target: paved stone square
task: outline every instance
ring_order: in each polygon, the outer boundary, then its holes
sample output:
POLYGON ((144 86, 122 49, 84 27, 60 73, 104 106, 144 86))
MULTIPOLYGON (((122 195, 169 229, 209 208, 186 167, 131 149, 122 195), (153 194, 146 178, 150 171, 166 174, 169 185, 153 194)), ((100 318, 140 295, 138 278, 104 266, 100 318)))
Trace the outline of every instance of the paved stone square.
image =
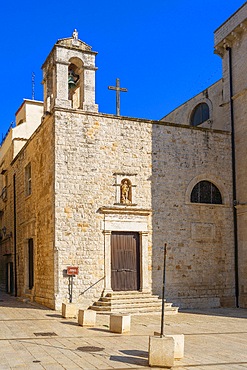
MULTIPOLYGON (((60 312, 49 310, 37 305, 22 302, 13 297, 0 293, 0 369, 52 369, 56 370, 63 369, 73 370, 77 369, 92 370, 100 369, 104 370, 113 369, 148 369, 148 337, 160 329, 160 314, 131 316, 131 332, 122 335, 111 333, 109 329, 109 316, 97 315, 96 328, 87 328, 79 326, 76 319, 64 319, 60 312)), ((196 311, 194 310, 181 312, 176 315, 166 316, 165 320, 166 324, 165 330, 167 334, 185 334, 185 357, 179 361, 175 361, 174 369, 178 370, 189 369, 204 370, 247 369, 247 310, 239 309, 212 309, 196 311)))

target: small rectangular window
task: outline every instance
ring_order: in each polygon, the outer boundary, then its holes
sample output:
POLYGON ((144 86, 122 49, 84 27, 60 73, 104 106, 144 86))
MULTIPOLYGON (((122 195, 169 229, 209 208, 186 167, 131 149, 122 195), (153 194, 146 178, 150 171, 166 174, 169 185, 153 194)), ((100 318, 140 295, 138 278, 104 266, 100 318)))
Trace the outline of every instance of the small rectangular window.
POLYGON ((29 163, 25 168, 25 192, 26 196, 29 196, 30 195, 32 190, 31 185, 31 163, 29 163))

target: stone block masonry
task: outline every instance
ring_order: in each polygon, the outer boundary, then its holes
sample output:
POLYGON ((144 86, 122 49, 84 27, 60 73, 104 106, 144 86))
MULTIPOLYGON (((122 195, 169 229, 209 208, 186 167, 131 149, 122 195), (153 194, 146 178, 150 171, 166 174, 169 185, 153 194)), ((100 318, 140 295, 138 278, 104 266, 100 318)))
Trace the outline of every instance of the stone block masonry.
POLYGON ((153 210, 152 222, 149 224, 150 246, 146 265, 149 272, 149 288, 161 295, 162 249, 164 242, 168 242, 167 281, 167 296, 178 304, 198 305, 201 299, 205 298, 205 304, 214 306, 226 297, 232 297, 234 288, 232 268, 233 254, 232 218, 229 197, 231 186, 229 175, 231 163, 229 133, 221 131, 214 132, 206 129, 194 129, 184 126, 96 114, 87 114, 62 110, 57 110, 55 118, 55 179, 55 191, 56 227, 55 242, 58 253, 58 281, 59 287, 57 297, 58 304, 66 297, 67 282, 62 273, 68 263, 78 265, 81 272, 76 279, 75 291, 76 299, 87 304, 99 298, 103 290, 104 264, 104 239, 102 227, 104 218, 98 211, 101 207, 114 205, 116 194, 114 173, 136 173, 136 184, 135 195, 137 206, 153 210), (205 205, 191 204, 187 189, 198 178, 212 181, 222 190, 224 205, 205 205), (205 226, 212 230, 211 234, 198 237, 196 232, 205 226))
POLYGON ((36 301, 49 307, 58 309, 69 300, 68 278, 66 271, 68 266, 77 266, 79 271, 73 282, 73 302, 78 303, 81 309, 86 309, 100 298, 110 280, 110 252, 106 255, 106 239, 110 243, 110 231, 105 227, 114 226, 114 230, 136 231, 140 233, 142 274, 145 278, 142 289, 161 295, 163 248, 165 241, 168 247, 166 277, 166 298, 183 307, 214 306, 233 300, 234 280, 232 267, 234 258, 233 245, 231 203, 231 181, 229 177, 231 162, 229 133, 222 131, 214 131, 175 124, 122 117, 59 108, 55 110, 54 115, 46 117, 11 165, 16 174, 17 194, 17 209, 18 294, 36 301), (193 187, 199 180, 209 180, 216 184, 222 192, 223 205, 194 204, 190 202, 190 194, 193 187), (134 206, 121 205, 122 214, 117 211, 118 201, 117 180, 120 175, 134 179, 134 206), (28 289, 28 241, 31 237, 34 242, 34 287, 28 289), (29 162, 32 168, 32 194, 25 196, 24 168, 29 162), (100 212, 102 208, 116 210, 112 215, 100 212))

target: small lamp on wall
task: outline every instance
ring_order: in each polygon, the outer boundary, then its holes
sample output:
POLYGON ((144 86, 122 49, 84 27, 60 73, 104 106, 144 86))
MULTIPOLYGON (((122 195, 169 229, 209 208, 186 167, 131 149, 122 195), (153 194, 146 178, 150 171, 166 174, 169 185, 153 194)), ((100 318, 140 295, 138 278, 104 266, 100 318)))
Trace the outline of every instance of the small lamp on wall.
POLYGON ((8 238, 11 238, 12 236, 12 231, 10 231, 7 235, 7 229, 5 225, 1 230, 0 228, 0 240, 8 238))

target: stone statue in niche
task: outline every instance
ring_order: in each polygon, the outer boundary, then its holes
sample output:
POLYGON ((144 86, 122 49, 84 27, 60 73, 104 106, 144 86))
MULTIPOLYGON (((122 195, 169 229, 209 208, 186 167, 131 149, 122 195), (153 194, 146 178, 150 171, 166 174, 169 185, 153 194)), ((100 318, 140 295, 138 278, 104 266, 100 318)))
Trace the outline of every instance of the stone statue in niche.
POLYGON ((121 185, 120 190, 121 188, 120 197, 120 202, 123 204, 131 204, 132 202, 132 197, 131 184, 130 180, 126 179, 124 179, 121 181, 121 185))

